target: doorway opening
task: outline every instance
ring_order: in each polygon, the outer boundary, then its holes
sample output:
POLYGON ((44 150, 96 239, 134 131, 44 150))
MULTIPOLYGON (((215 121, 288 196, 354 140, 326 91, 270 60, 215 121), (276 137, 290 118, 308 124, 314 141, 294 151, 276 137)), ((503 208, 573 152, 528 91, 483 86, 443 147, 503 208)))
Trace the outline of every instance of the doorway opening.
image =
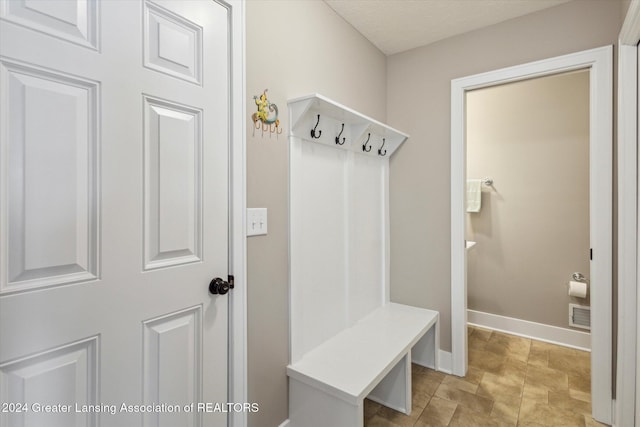
POLYGON ((590 350, 589 325, 581 325, 590 319, 584 307, 589 305, 588 281, 590 277, 589 242, 589 71, 585 69, 468 91, 466 95, 466 134, 468 183, 478 189, 467 201, 466 241, 475 244, 467 253, 467 270, 469 322, 584 349, 590 350), (566 286, 573 281, 572 294, 585 290, 584 297, 570 296, 566 286), (572 323, 584 327, 578 330, 572 323))
POLYGON ((467 256, 465 241, 467 169, 466 124, 467 95, 469 91, 563 73, 580 71, 588 73, 589 97, 589 247, 593 254, 590 267, 592 329, 591 334, 591 365, 599 368, 591 372, 592 412, 594 419, 607 423, 611 423, 611 371, 612 349, 611 316, 612 226, 612 122, 612 47, 605 47, 454 80, 452 82, 452 153, 451 162, 452 272, 452 367, 455 375, 465 375, 467 368, 467 256))

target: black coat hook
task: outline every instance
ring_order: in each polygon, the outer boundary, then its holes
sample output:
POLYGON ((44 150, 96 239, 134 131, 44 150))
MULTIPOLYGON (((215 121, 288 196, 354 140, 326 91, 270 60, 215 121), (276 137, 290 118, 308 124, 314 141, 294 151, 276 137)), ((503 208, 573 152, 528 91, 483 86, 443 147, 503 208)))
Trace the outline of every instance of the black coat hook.
POLYGON ((369 132, 368 135, 367 139, 364 143, 362 147, 362 150, 365 152, 370 152, 371 150, 371 145, 367 146, 368 143, 371 135, 369 132))
POLYGON ((346 138, 342 138, 342 142, 340 142, 340 137, 342 134, 344 130, 344 122, 342 125, 342 128, 340 132, 336 137, 335 139, 335 143, 339 145, 343 145, 345 142, 346 138))
POLYGON ((378 155, 383 156, 385 156, 387 152, 386 148, 383 153, 382 149, 385 144, 385 138, 383 138, 383 142, 381 146, 378 150, 378 155))
POLYGON ((320 130, 317 131, 317 137, 316 134, 316 130, 318 126, 320 118, 320 114, 318 114, 317 117, 317 121, 315 127, 310 131, 311 137, 315 139, 319 139, 322 131, 320 130))

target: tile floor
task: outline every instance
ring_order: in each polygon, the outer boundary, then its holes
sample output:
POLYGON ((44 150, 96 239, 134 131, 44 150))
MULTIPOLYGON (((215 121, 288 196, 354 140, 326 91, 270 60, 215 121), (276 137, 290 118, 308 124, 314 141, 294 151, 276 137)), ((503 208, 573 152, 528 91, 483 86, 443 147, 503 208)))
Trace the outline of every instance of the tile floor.
POLYGON ((487 427, 492 426, 582 426, 589 427, 603 425, 591 419, 590 376, 590 353, 497 332, 468 327, 468 352, 469 368, 467 376, 462 378, 445 374, 415 365, 412 369, 413 409, 410 417, 370 401, 365 401, 365 427, 378 427, 414 426, 418 427, 435 426, 487 427))

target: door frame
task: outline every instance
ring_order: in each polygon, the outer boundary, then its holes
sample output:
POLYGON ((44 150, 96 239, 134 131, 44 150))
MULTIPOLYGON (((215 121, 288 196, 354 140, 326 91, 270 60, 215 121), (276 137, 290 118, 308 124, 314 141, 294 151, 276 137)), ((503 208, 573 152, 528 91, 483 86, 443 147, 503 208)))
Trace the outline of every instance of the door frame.
POLYGON ((575 70, 590 69, 590 240, 594 257, 590 267, 592 284, 603 283, 607 286, 591 286, 592 344, 592 365, 599 368, 592 370, 592 413, 597 420, 611 424, 612 414, 612 229, 612 185, 613 165, 612 161, 613 101, 613 52, 612 45, 506 68, 452 80, 451 88, 451 306, 452 340, 452 370, 455 375, 463 376, 467 369, 467 300, 465 230, 466 146, 465 135, 465 91, 575 70))
MULTIPOLYGON (((230 88, 231 110, 230 114, 229 183, 229 274, 233 274, 235 287, 229 294, 229 329, 228 352, 228 401, 236 403, 248 403, 247 354, 247 320, 246 217, 246 130, 244 126, 246 73, 245 69, 246 59, 245 36, 245 0, 215 0, 228 9, 229 13, 230 57, 230 88)), ((231 411, 228 417, 228 425, 232 427, 246 427, 248 422, 248 413, 231 411)))
POLYGON ((637 313, 639 277, 638 272, 640 250, 638 236, 640 225, 638 202, 638 189, 640 185, 637 168, 640 163, 638 145, 638 79, 639 65, 638 44, 640 40, 640 1, 634 0, 629 6, 618 40, 618 109, 617 113, 618 147, 618 320, 616 394, 615 420, 617 425, 635 425, 635 420, 640 418, 640 396, 636 391, 640 384, 638 373, 637 333, 640 329, 637 313))

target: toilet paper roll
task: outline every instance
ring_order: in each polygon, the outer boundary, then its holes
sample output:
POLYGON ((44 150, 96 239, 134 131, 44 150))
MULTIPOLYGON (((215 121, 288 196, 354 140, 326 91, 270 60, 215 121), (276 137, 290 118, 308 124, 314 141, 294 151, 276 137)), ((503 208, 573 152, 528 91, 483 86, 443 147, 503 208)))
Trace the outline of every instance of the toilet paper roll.
POLYGON ((568 295, 575 297, 584 298, 585 298, 587 294, 587 283, 583 282, 571 281, 569 282, 569 286, 568 295))

